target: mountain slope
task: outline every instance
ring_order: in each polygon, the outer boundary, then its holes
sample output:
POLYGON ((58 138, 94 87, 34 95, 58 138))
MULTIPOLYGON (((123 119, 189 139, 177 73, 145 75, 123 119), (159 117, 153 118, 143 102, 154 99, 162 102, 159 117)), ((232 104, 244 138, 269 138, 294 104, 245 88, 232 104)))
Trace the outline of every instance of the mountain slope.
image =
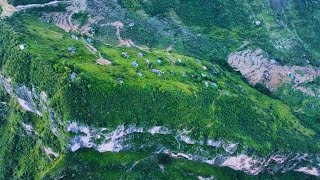
MULTIPOLYGON (((225 179, 277 178, 282 179, 295 177, 299 179, 309 177, 298 172, 319 176, 318 154, 319 150, 319 128, 317 120, 317 98, 302 95, 295 91, 288 91, 292 85, 288 84, 271 93, 264 89, 267 96, 248 84, 244 78, 230 69, 224 61, 231 51, 260 47, 273 56, 282 57, 281 63, 288 63, 288 57, 298 58, 296 63, 306 63, 297 57, 302 53, 308 53, 309 61, 315 65, 316 47, 306 50, 298 39, 289 48, 299 47, 297 54, 287 54, 282 48, 278 49, 270 36, 274 31, 265 31, 265 21, 257 22, 255 18, 247 19, 249 5, 259 10, 260 6, 268 7, 274 14, 265 16, 270 18, 277 14, 281 16, 295 6, 291 3, 262 2, 240 4, 236 10, 229 1, 210 1, 207 8, 196 2, 176 0, 165 4, 159 1, 109 1, 91 1, 85 6, 77 7, 75 1, 67 6, 64 4, 47 8, 31 9, 0 21, 1 101, 0 107, 2 119, 0 139, 0 178, 50 179, 59 177, 67 179, 88 178, 117 178, 153 178, 162 179, 170 174, 171 179, 184 178, 194 179, 203 177, 225 179), (249 43, 237 49, 248 37, 252 38, 249 43), (244 14, 236 19, 234 15, 240 12, 244 14), (302 102, 306 105, 302 107, 295 102, 302 102), (208 22, 200 22, 203 17, 208 22), (160 37, 155 39, 157 32, 160 37)), ((308 87, 317 87, 317 81, 309 82, 308 87)), ((291 28, 276 33, 289 32, 291 28)), ((272 24, 277 22, 269 19, 272 24)))

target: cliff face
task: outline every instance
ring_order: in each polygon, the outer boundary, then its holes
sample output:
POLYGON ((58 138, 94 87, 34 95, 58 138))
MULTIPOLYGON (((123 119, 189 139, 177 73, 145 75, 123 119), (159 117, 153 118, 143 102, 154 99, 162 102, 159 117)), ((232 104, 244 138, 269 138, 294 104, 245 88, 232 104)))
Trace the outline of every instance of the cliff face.
MULTIPOLYGON (((83 148, 96 150, 100 153, 112 152, 114 153, 136 151, 145 151, 147 146, 150 156, 164 154, 172 158, 185 159, 192 162, 199 162, 219 167, 228 167, 235 170, 241 171, 250 175, 272 174, 283 173, 291 171, 301 172, 309 175, 320 176, 318 168, 318 155, 305 153, 273 152, 266 156, 260 156, 248 151, 248 147, 244 147, 239 143, 233 143, 220 139, 216 139, 196 140, 189 136, 192 131, 186 130, 169 129, 163 126, 145 127, 139 127, 134 124, 128 125, 120 125, 115 129, 96 127, 91 127, 87 125, 80 125, 76 122, 66 121, 61 121, 60 116, 53 108, 49 107, 50 100, 45 92, 37 92, 36 86, 31 90, 23 86, 12 85, 10 78, 1 77, 0 80, 1 85, 14 103, 18 104, 20 108, 35 115, 39 121, 47 121, 48 130, 46 135, 43 134, 44 130, 39 128, 34 122, 28 122, 24 119, 18 119, 16 126, 23 130, 15 133, 19 136, 26 136, 35 140, 39 143, 35 150, 40 151, 42 159, 46 159, 45 163, 40 161, 40 159, 35 159, 35 166, 43 166, 43 172, 37 172, 31 176, 46 176, 46 170, 56 161, 62 156, 72 153, 76 153, 83 148), (56 140, 60 141, 60 146, 51 142, 45 142, 45 139, 51 136, 56 140), (164 136, 171 145, 170 147, 162 144, 158 144, 164 136), (188 146, 193 146, 189 151, 188 146)), ((51 178, 61 176, 69 176, 63 173, 66 167, 61 166, 60 170, 51 175, 51 178)), ((29 173, 32 168, 28 167, 26 172, 19 169, 22 173, 29 173)), ((3 177, 10 177, 8 171, 4 171, 3 177)), ((18 158, 23 158, 24 154, 17 152, 18 158)), ((2 167, 11 168, 10 166, 2 164, 2 167)), ((3 119, 10 121, 11 117, 3 119)), ((16 178, 21 176, 13 174, 16 178)), ((24 139, 18 138, 18 142, 24 139)), ((133 166, 140 162, 136 161, 133 166)), ((10 150, 9 154, 14 153, 10 150)))

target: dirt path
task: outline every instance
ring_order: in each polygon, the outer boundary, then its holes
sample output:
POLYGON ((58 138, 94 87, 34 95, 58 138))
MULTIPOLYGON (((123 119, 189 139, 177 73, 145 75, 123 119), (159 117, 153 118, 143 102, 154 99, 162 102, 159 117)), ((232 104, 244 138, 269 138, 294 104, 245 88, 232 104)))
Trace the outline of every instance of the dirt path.
POLYGON ((72 1, 57 1, 57 0, 49 2, 49 3, 40 4, 36 4, 20 5, 15 7, 9 4, 8 4, 7 0, 0 0, 0 6, 2 7, 3 11, 1 15, 1 17, 10 16, 17 12, 24 10, 33 8, 37 8, 49 6, 53 6, 58 4, 61 3, 72 3, 72 1))
POLYGON ((91 25, 95 23, 101 19, 99 18, 94 17, 96 18, 89 17, 89 19, 86 23, 86 24, 81 27, 80 26, 80 25, 73 22, 72 16, 77 13, 82 12, 84 12, 87 8, 87 1, 85 0, 74 0, 70 1, 70 5, 67 7, 65 12, 57 12, 47 13, 45 16, 50 19, 53 19, 53 23, 67 32, 78 32, 82 34, 85 34, 89 36, 92 35, 88 32, 91 30, 91 25))
POLYGON ((72 1, 60 1, 54 0, 56 1, 47 2, 49 3, 40 4, 36 4, 20 5, 15 7, 16 12, 32 8, 39 8, 48 6, 52 6, 56 5, 60 3, 72 3, 72 1))
POLYGON ((121 36, 121 30, 124 26, 124 25, 121 21, 117 21, 115 22, 99 25, 102 26, 112 26, 116 28, 116 35, 118 39, 119 43, 118 42, 118 46, 135 47, 141 50, 149 50, 149 48, 146 48, 135 45, 135 43, 130 39, 123 39, 121 36))
POLYGON ((15 11, 15 9, 12 5, 8 4, 7 0, 0 0, 0 5, 3 11, 0 16, 3 17, 7 16, 11 16, 15 11))
POLYGON ((82 37, 81 39, 83 43, 91 53, 96 54, 98 52, 100 57, 101 57, 101 55, 96 48, 90 44, 82 37))
POLYGON ((39 8, 49 6, 54 6, 59 4, 62 3, 68 4, 68 7, 66 8, 66 12, 53 13, 49 13, 49 16, 53 18, 56 25, 61 28, 68 32, 71 31, 76 31, 78 30, 82 32, 83 34, 88 32, 90 30, 90 26, 98 20, 90 18, 90 21, 80 30, 79 29, 78 25, 74 24, 72 21, 72 15, 86 10, 87 6, 86 0, 54 0, 50 2, 42 4, 36 4, 20 5, 15 7, 9 4, 8 4, 7 0, 0 0, 0 6, 2 7, 3 11, 1 15, 1 17, 11 16, 12 15, 16 12, 22 11, 28 9, 35 8, 39 8))

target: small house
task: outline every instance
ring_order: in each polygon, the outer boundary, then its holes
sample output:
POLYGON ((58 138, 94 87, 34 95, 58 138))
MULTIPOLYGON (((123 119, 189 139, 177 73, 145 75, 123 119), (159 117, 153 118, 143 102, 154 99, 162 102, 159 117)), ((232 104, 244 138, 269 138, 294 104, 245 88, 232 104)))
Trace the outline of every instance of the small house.
POLYGON ((71 54, 75 54, 76 52, 76 48, 74 47, 69 47, 68 50, 71 54))
POLYGON ((25 48, 24 44, 20 44, 22 45, 19 45, 19 48, 21 51, 25 49, 25 48))
POLYGON ((160 70, 156 69, 151 69, 151 73, 152 72, 158 75, 159 76, 160 76, 164 73, 160 70))
POLYGON ((120 83, 120 85, 124 83, 123 79, 121 78, 117 78, 116 80, 119 85, 120 83))
POLYGON ((261 21, 255 21, 256 26, 259 26, 261 23, 261 21))
POLYGON ((71 80, 74 80, 77 76, 78 75, 74 72, 73 71, 70 75, 71 80))
POLYGON ((126 58, 129 58, 131 56, 126 52, 121 52, 121 55, 126 58))
POLYGON ((212 86, 216 88, 218 88, 218 85, 216 83, 212 82, 212 86))
POLYGON ((133 61, 132 64, 134 67, 138 67, 140 65, 135 61, 133 61))
POLYGON ((92 43, 93 42, 92 38, 89 38, 89 37, 85 40, 89 43, 92 43))
POLYGON ((202 69, 206 71, 207 70, 209 69, 205 66, 202 66, 202 69))
POLYGON ((141 52, 139 52, 137 56, 140 58, 141 58, 145 55, 141 52))
POLYGON ((72 34, 71 37, 73 39, 78 40, 79 38, 75 35, 72 34))

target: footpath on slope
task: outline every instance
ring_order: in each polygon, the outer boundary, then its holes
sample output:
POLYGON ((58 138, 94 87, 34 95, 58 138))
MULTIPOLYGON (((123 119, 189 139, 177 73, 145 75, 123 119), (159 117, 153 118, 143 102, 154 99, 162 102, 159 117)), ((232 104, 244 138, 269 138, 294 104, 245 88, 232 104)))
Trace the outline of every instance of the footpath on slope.
POLYGON ((3 17, 11 16, 16 12, 17 12, 28 9, 33 8, 37 8, 49 6, 53 6, 58 4, 61 3, 72 3, 72 1, 59 1, 55 0, 47 3, 41 4, 36 4, 20 5, 15 7, 7 2, 7 0, 0 0, 0 5, 3 10, 3 11, 0 16, 3 17))
POLYGON ((7 16, 11 16, 15 11, 15 9, 12 5, 8 4, 7 0, 0 0, 0 5, 3 11, 0 16, 3 17, 7 16))

